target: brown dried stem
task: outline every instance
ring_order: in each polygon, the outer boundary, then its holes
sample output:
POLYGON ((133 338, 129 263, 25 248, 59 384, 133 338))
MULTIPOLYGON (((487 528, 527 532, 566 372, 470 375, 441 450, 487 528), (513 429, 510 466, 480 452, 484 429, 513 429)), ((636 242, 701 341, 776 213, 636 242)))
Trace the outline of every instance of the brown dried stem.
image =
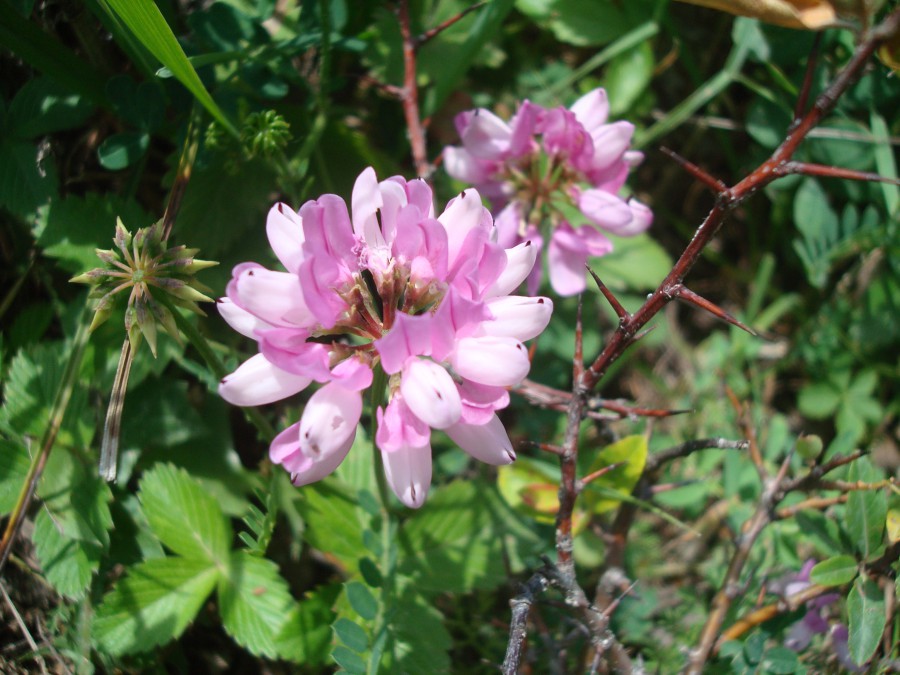
POLYGON ((430 173, 430 167, 427 159, 424 129, 420 116, 416 79, 417 69, 417 39, 411 32, 408 0, 399 0, 398 18, 403 46, 404 76, 404 85, 398 92, 402 105, 409 136, 414 165, 417 175, 422 179, 430 173))

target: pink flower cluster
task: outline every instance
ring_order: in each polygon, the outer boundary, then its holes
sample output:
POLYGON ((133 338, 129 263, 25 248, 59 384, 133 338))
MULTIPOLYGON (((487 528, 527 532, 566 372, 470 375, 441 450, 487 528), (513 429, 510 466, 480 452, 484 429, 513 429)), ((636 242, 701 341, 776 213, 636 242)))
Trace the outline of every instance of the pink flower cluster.
MULTIPOLYGON (((474 185, 493 202, 500 244, 510 246, 527 239, 542 248, 544 236, 549 236, 548 263, 551 286, 561 296, 575 295, 585 289, 585 264, 589 256, 603 256, 612 250, 613 244, 597 227, 618 236, 631 236, 647 230, 652 221, 651 209, 634 199, 624 199, 618 196, 630 169, 642 160, 642 154, 629 149, 635 126, 626 121, 608 123, 609 105, 605 90, 596 88, 567 108, 561 106, 547 109, 525 100, 508 124, 485 108, 459 114, 455 121, 463 146, 444 148, 444 165, 450 176, 474 185), (567 205, 575 206, 589 223, 575 226, 566 218, 567 205)), ((529 293, 535 293, 541 281, 541 265, 537 265, 528 279, 529 293)))
POLYGON ((281 432, 270 446, 270 458, 290 472, 295 486, 317 481, 336 469, 352 446, 363 409, 363 392, 372 386, 375 372, 384 372, 387 405, 377 407, 376 443, 382 454, 387 481, 402 503, 415 508, 423 504, 431 481, 431 429, 440 429, 471 456, 491 464, 506 464, 516 458, 510 440, 495 412, 509 405, 508 388, 523 380, 531 365, 523 342, 538 335, 547 326, 553 308, 549 298, 510 296, 532 270, 538 250, 528 240, 506 250, 496 242, 496 228, 476 189, 465 190, 436 217, 430 189, 425 182, 394 177, 378 183, 374 170, 368 167, 355 182, 349 214, 344 200, 333 194, 306 203, 296 212, 281 203, 271 209, 266 226, 269 242, 286 271, 271 271, 253 262, 237 265, 218 310, 234 329, 256 340, 261 350, 220 383, 219 393, 232 404, 250 406, 271 403, 298 393, 314 381, 324 385, 312 394, 299 421, 281 432))

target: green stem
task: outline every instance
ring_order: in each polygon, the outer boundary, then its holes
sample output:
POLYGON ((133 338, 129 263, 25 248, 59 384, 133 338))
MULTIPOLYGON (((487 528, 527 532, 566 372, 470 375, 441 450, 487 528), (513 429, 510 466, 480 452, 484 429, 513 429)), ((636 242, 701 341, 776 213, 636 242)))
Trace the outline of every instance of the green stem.
POLYGON ((373 369, 373 382, 371 388, 371 401, 370 434, 374 458, 373 465, 382 510, 386 517, 390 512, 390 493, 386 481, 381 453, 378 449, 376 443, 377 420, 376 410, 385 403, 386 399, 388 378, 379 362, 373 369))
POLYGON ((59 431, 74 388, 77 375, 81 365, 90 334, 89 329, 93 312, 86 301, 85 306, 73 341, 67 364, 55 396, 49 423, 41 440, 40 450, 33 458, 18 498, 12 512, 0 543, 0 571, 1 573, 11 551, 12 544, 20 529, 26 512, 34 495, 38 483, 59 431))

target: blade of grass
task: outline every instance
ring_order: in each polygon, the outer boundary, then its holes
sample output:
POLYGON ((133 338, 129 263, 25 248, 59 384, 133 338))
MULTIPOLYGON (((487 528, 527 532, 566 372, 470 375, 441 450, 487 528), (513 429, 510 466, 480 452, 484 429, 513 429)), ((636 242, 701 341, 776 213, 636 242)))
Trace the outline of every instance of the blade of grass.
POLYGON ((238 138, 240 134, 209 94, 160 11, 152 0, 101 0, 101 4, 107 12, 112 13, 122 21, 134 35, 192 94, 229 133, 238 138))

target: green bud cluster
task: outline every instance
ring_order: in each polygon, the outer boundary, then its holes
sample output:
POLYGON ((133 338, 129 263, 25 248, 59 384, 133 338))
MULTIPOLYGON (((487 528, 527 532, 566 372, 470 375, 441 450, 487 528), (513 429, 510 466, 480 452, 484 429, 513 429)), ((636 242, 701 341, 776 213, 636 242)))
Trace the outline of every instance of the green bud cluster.
POLYGON ((198 250, 182 246, 168 247, 163 237, 162 220, 140 229, 133 236, 118 218, 114 239, 115 249, 95 251, 105 265, 72 278, 72 282, 93 285, 88 298, 96 301, 94 317, 90 329, 94 330, 108 319, 113 309, 116 296, 125 291, 129 291, 125 316, 125 328, 133 350, 138 348, 142 337, 146 339, 152 352, 156 357, 159 325, 176 340, 181 341, 172 313, 159 299, 162 292, 171 304, 204 315, 197 303, 214 301, 205 294, 213 292, 194 278, 195 273, 219 263, 195 258, 198 250))
POLYGON ((241 128, 241 143, 246 154, 251 157, 270 157, 287 145, 291 137, 289 125, 284 118, 273 110, 251 113, 244 119, 241 128))

